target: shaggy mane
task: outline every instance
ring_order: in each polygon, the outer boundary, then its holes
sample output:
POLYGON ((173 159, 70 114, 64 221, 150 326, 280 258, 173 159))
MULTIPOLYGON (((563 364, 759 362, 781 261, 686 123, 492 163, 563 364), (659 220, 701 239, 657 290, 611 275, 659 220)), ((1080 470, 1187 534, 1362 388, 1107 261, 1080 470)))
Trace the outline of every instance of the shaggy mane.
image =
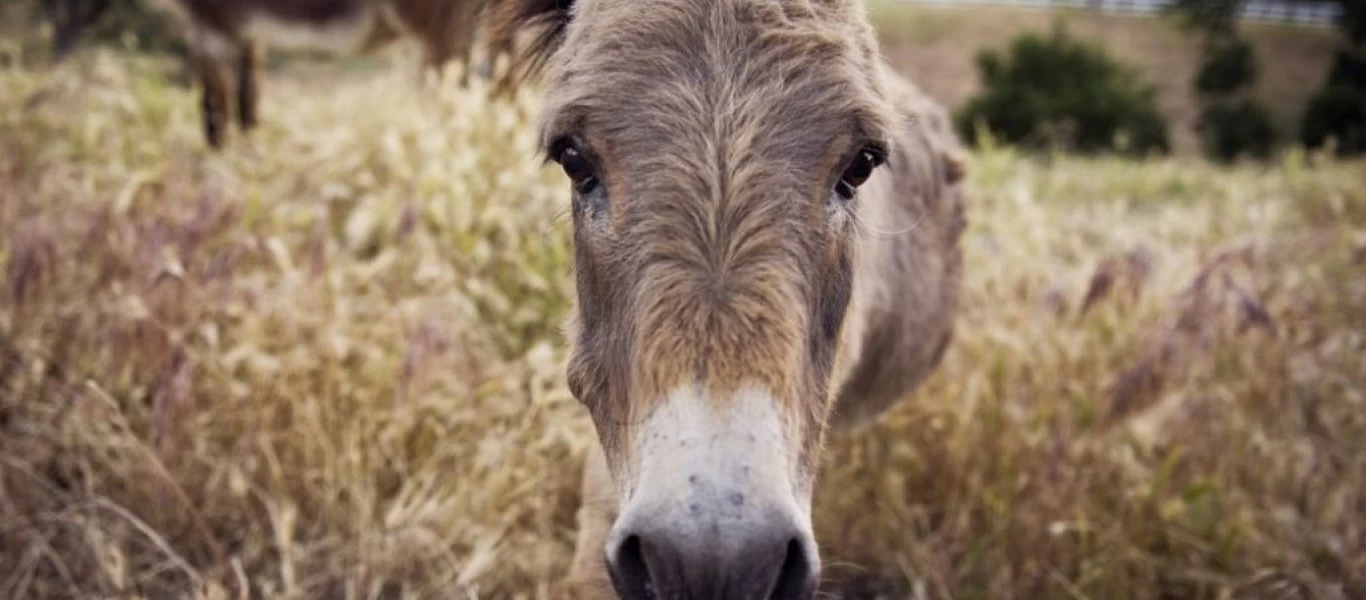
POLYGON ((498 3, 489 17, 490 38, 509 47, 515 47, 510 43, 523 31, 534 32, 528 46, 520 52, 514 52, 506 80, 508 85, 517 86, 540 74, 549 58, 562 42, 575 4, 574 0, 508 0, 498 3))

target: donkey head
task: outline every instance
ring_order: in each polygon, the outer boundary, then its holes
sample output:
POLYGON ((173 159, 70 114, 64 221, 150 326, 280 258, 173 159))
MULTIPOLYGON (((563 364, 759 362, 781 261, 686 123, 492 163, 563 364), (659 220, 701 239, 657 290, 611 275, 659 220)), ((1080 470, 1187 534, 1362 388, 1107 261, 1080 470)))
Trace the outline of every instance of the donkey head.
POLYGON ((570 329, 569 388, 590 410, 621 505, 605 551, 614 586, 623 598, 806 598, 812 595, 820 565, 811 529, 810 504, 845 315, 851 303, 859 187, 873 179, 888 150, 891 109, 877 75, 875 41, 860 3, 846 0, 584 0, 574 3, 528 0, 518 3, 518 27, 536 20, 548 26, 529 54, 531 63, 544 58, 546 94, 541 130, 546 154, 561 166, 572 185, 577 301, 570 329))

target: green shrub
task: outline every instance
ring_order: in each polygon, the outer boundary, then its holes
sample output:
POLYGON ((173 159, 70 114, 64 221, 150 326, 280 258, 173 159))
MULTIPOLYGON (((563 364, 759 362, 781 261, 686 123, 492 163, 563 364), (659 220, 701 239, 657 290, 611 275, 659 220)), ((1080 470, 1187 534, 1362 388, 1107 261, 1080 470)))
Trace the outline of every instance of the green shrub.
POLYGON ((1211 31, 1206 37, 1203 60, 1193 86, 1201 98, 1202 106, 1197 127, 1205 153, 1216 160, 1230 161, 1240 158, 1269 159, 1278 144, 1279 137, 1268 111, 1250 96, 1258 74, 1258 67, 1254 47, 1231 29, 1224 31, 1211 31))
POLYGON ((1207 42, 1205 50, 1205 59, 1198 72, 1195 84, 1196 91, 1205 96, 1214 96, 1231 94, 1255 82, 1258 72, 1257 58, 1253 46, 1244 39, 1233 36, 1219 36, 1207 42))
POLYGON ((1310 101, 1301 124, 1301 140, 1307 147, 1316 148, 1333 139, 1338 156, 1348 156, 1366 152, 1366 57, 1358 56, 1350 50, 1342 50, 1338 54, 1331 70, 1326 87, 1310 101))
POLYGON ((1249 99, 1207 103, 1202 110, 1197 126, 1205 152, 1212 157, 1220 160, 1229 161, 1244 157, 1265 159, 1271 156, 1278 143, 1278 135, 1268 111, 1261 105, 1249 99))
POLYGON ((1233 32, 1237 29, 1238 17, 1243 0, 1176 0, 1167 5, 1167 10, 1173 13, 1185 27, 1210 34, 1221 35, 1233 32))
POLYGON ((1347 156, 1366 152, 1366 90, 1340 85, 1328 87, 1318 94, 1310 103, 1301 126, 1301 141, 1308 147, 1320 147, 1332 138, 1338 156, 1347 156))
POLYGON ((1115 151, 1135 154, 1167 150, 1169 146, 1166 124, 1156 109, 1153 89, 1140 81, 1136 72, 1112 59, 1098 47, 1070 37, 1060 26, 1050 35, 1027 34, 1015 39, 1005 57, 990 51, 978 55, 977 62, 985 90, 968 102, 956 115, 957 126, 967 139, 974 140, 977 126, 985 126, 994 138, 1024 147, 1065 149, 1083 152, 1115 151))
POLYGON ((1345 49, 1338 52, 1328 78, 1328 86, 1344 86, 1359 89, 1366 89, 1366 52, 1359 56, 1351 51, 1345 49))

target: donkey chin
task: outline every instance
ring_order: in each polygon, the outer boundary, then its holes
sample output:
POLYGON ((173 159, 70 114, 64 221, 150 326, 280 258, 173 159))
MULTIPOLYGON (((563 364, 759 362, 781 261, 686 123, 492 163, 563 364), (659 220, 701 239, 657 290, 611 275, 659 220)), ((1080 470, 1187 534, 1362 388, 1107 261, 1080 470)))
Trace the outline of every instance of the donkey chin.
POLYGON ((669 393, 637 430, 634 452, 638 460, 634 476, 618 477, 620 513, 606 540, 606 562, 614 590, 625 600, 660 598, 751 598, 765 600, 803 599, 813 597, 819 573, 819 558, 810 522, 811 477, 801 474, 796 446, 776 398, 758 385, 747 385, 721 399, 697 386, 684 386, 669 393))

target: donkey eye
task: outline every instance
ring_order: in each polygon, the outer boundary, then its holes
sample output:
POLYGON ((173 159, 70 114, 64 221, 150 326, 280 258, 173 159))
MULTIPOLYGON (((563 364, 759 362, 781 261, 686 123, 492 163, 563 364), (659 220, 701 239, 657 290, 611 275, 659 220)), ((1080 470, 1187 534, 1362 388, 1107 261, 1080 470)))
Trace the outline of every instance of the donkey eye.
POLYGON ((847 166, 836 186, 836 191, 843 199, 848 200, 853 198, 855 190, 867 181, 876 167, 882 164, 885 159, 881 151, 872 147, 866 147, 861 149, 847 166))
POLYGON ((566 143, 559 148, 555 159, 561 166, 565 173, 570 179, 576 191, 580 193, 588 193, 598 186, 598 179, 590 160, 575 146, 571 143, 566 143))

